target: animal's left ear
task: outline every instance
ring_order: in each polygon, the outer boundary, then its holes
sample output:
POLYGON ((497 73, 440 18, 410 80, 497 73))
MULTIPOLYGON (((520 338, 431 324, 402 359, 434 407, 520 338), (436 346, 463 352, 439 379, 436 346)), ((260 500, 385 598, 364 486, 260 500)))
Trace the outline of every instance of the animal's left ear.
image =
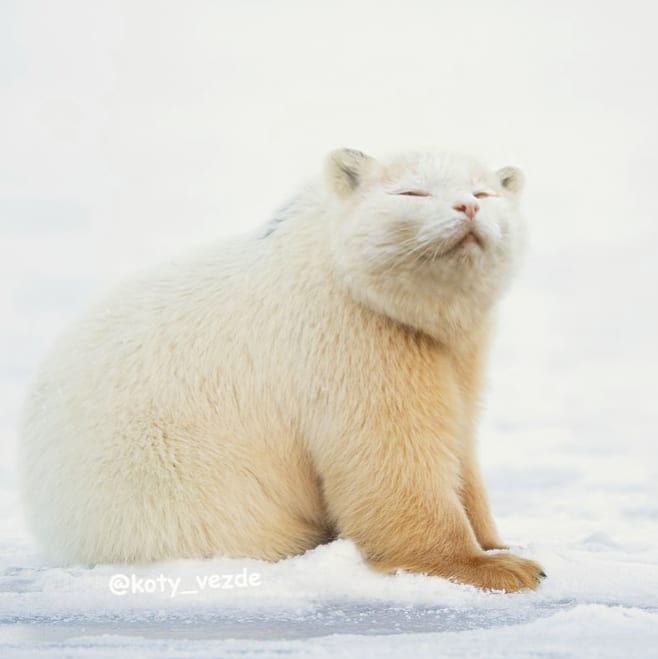
POLYGON ((361 151, 343 148, 331 152, 327 158, 325 168, 326 177, 329 187, 338 197, 345 198, 359 187, 365 175, 374 164, 375 160, 361 151))
POLYGON ((525 178, 521 170, 515 167, 504 167, 496 172, 502 188, 512 196, 519 196, 523 189, 525 184, 525 178))

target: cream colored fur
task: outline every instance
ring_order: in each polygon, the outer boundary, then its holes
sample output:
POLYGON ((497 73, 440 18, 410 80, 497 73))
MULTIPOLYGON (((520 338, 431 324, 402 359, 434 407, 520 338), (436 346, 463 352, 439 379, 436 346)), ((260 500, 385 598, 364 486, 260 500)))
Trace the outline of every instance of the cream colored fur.
POLYGON ((119 288, 88 314, 51 351, 30 393, 21 430, 22 464, 29 519, 42 548, 53 561, 64 563, 132 562, 223 555, 275 560, 305 551, 338 535, 352 539, 375 568, 388 571, 404 568, 507 591, 535 587, 542 573, 537 564, 506 553, 486 554, 483 549, 501 548, 474 457, 474 429, 494 305, 514 269, 522 231, 516 203, 522 184, 521 173, 510 167, 495 173, 466 158, 433 153, 414 153, 380 162, 353 150, 342 150, 329 155, 324 179, 306 187, 264 231, 210 248, 184 261, 166 265, 119 288), (481 206, 473 221, 457 208, 476 202, 481 206), (472 228, 478 238, 464 238, 472 228))

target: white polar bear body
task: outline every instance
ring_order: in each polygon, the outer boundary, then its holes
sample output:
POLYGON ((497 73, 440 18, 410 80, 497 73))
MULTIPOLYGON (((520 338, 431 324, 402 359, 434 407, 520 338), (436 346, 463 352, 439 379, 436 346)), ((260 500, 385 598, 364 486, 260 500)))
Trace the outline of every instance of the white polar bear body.
POLYGON ((22 466, 28 515, 38 542, 51 559, 61 563, 133 562, 226 555, 274 560, 301 552, 339 535, 353 539, 371 564, 382 569, 404 568, 458 578, 469 583, 512 590, 535 581, 537 566, 484 565, 482 549, 499 545, 473 461, 472 436, 492 307, 513 269, 519 249, 520 223, 516 204, 522 175, 510 167, 495 173, 468 159, 431 153, 412 154, 381 163, 355 151, 341 150, 329 157, 324 181, 310 184, 265 231, 209 248, 187 260, 163 266, 115 290, 56 343, 37 378, 26 404, 21 433, 22 466))
POLYGON ((54 560, 83 562, 142 561, 183 556, 250 555, 257 546, 259 557, 273 559, 303 550, 328 539, 330 535, 312 464, 302 443, 290 400, 302 402, 307 393, 294 385, 303 379, 298 340, 287 304, 302 293, 303 283, 272 277, 273 240, 244 240, 216 247, 199 260, 164 267, 138 283, 118 289, 54 347, 33 389, 23 425, 27 501, 32 525, 44 549, 54 560), (272 298, 273 284, 283 297, 272 298), (284 354, 272 352, 277 345, 284 354))

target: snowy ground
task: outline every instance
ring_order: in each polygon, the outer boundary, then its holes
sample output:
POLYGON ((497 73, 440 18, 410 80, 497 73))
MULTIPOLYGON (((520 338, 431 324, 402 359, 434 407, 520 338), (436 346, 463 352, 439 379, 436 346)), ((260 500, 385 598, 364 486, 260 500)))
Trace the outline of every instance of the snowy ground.
POLYGON ((199 656, 658 657, 658 413, 656 407, 658 153, 655 18, 649 2, 468 2, 342 3, 214 3, 28 2, 3 2, 0 11, 0 463, 0 654, 4 657, 52 656, 177 657, 199 656), (368 571, 350 542, 340 541, 275 565, 246 561, 181 562, 136 569, 126 566, 61 569, 38 558, 22 519, 16 472, 16 420, 25 386, 51 340, 98 292, 120 277, 187 247, 262 223, 333 147, 344 145, 375 152, 426 143, 473 151, 493 165, 518 164, 529 176, 525 203, 532 237, 525 268, 503 306, 481 439, 481 459, 502 537, 544 565, 549 576, 535 594, 496 595, 416 575, 381 576, 368 571), (164 592, 111 594, 110 577, 134 573, 137 587, 165 584, 164 592), (229 574, 252 578, 258 585, 228 589, 210 587, 211 576, 229 574))

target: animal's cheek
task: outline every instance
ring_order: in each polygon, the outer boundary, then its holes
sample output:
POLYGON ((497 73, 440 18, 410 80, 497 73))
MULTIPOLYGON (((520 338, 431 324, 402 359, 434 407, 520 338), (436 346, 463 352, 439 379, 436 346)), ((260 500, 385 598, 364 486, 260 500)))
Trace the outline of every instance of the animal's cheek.
POLYGON ((478 219, 484 226, 493 227, 502 227, 504 223, 504 219, 494 214, 489 213, 481 215, 478 219))
POLYGON ((444 236, 449 232, 449 223, 441 222, 443 223, 425 224, 419 228, 416 234, 416 237, 418 244, 428 243, 442 238, 444 236))
POLYGON ((422 226, 437 231, 443 231, 452 227, 454 227, 466 219, 461 217, 455 212, 447 212, 442 209, 440 210, 428 213, 422 220, 422 226))

